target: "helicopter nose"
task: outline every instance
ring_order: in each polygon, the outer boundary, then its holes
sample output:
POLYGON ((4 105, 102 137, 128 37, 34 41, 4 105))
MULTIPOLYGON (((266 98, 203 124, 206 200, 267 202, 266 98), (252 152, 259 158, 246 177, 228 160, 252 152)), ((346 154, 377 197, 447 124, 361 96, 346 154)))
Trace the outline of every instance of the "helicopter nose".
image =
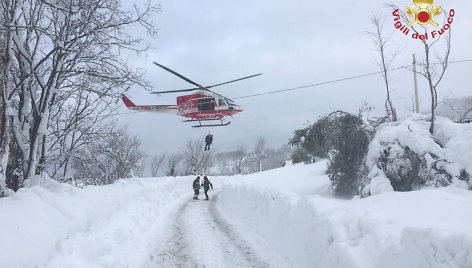
POLYGON ((243 110, 241 106, 233 104, 234 105, 229 106, 228 109, 234 114, 240 112, 244 111, 243 110))

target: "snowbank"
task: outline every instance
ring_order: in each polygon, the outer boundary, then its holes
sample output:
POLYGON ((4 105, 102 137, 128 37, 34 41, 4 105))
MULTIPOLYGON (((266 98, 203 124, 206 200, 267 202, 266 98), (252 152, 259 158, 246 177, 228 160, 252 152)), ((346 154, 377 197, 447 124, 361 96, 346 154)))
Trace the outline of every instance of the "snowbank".
MULTIPOLYGON (((232 225, 240 237, 248 241, 257 253, 273 267, 390 268, 460 268, 472 268, 472 192, 451 187, 410 192, 395 192, 383 193, 363 199, 343 200, 332 198, 329 179, 324 173, 326 162, 322 161, 311 165, 295 165, 251 175, 211 178, 216 190, 211 195, 224 219, 232 225)), ((50 185, 46 188, 35 187, 21 190, 11 197, 0 199, 0 267, 13 268, 22 267, 142 267, 150 262, 150 256, 154 255, 169 234, 169 218, 182 203, 192 199, 190 187, 193 177, 177 178, 131 179, 116 182, 112 185, 79 189, 66 185, 50 185)), ((186 220, 198 220, 197 216, 186 220)), ((205 220, 196 224, 205 225, 205 220)), ((197 205, 211 204, 202 202, 197 205)))
POLYGON ((321 160, 313 164, 309 165, 301 164, 289 165, 284 167, 257 173, 242 176, 240 175, 229 177, 232 184, 238 184, 251 185, 260 189, 260 188, 271 189, 289 195, 294 195, 298 196, 303 195, 311 195, 316 194, 326 196, 332 196, 329 177, 325 173, 327 164, 327 160, 321 160))
POLYGON ((286 172, 291 169, 292 176, 274 178, 274 174, 262 173, 246 176, 243 182, 225 184, 219 196, 219 209, 226 219, 235 226, 239 233, 254 245, 266 259, 273 260, 273 267, 289 267, 372 268, 381 267, 394 268, 403 267, 407 268, 472 267, 472 198, 471 191, 452 188, 445 188, 403 193, 397 192, 386 193, 362 199, 352 200, 342 200, 323 197, 316 193, 326 194, 320 182, 329 183, 324 177, 305 176, 320 169, 320 164, 290 167, 277 172, 286 172), (310 193, 301 187, 297 189, 285 187, 282 193, 279 188, 282 180, 288 185, 305 185, 307 189, 318 189, 310 193), (269 183, 271 178, 275 180, 274 184, 269 183))
POLYGON ((363 195, 377 194, 383 192, 395 190, 405 191, 414 190, 426 186, 436 187, 449 185, 456 180, 462 180, 468 182, 472 188, 472 181, 470 177, 472 173, 472 123, 466 124, 459 124, 445 118, 437 117, 434 137, 429 132, 429 116, 421 115, 414 115, 401 121, 383 125, 377 132, 369 147, 366 163, 368 174, 368 179, 363 191, 363 195), (393 188, 387 185, 392 183, 393 188))
POLYGON ((64 184, 48 189, 37 187, 22 189, 11 197, 0 199, 0 267, 89 267, 140 267, 149 254, 156 237, 160 235, 163 223, 177 197, 189 193, 189 188, 192 178, 160 178, 158 179, 129 179, 125 181, 119 181, 112 185, 79 189, 64 184))

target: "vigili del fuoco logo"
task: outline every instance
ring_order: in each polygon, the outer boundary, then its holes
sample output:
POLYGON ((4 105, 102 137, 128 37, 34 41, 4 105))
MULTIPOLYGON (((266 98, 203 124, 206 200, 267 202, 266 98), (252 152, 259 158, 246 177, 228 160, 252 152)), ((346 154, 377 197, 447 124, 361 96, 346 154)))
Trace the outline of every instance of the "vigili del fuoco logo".
POLYGON ((433 5, 434 0, 413 0, 414 6, 407 5, 404 15, 406 22, 402 22, 402 18, 400 9, 394 10, 392 14, 394 18, 394 26, 406 36, 410 36, 412 39, 423 40, 435 39, 446 33, 450 29, 454 19, 455 13, 455 9, 450 9, 448 13, 443 14, 444 10, 440 5, 433 5), (425 31, 424 34, 414 30, 413 27, 416 25, 424 26, 425 31), (444 20, 441 15, 447 16, 447 20, 444 20), (439 19, 443 20, 443 24, 440 24, 439 19))

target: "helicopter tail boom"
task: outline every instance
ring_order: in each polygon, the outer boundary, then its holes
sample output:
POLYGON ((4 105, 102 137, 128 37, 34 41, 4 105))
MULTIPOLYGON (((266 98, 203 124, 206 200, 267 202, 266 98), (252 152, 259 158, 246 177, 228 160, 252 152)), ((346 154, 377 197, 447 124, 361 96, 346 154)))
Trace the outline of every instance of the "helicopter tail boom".
POLYGON ((124 95, 123 94, 121 98, 125 105, 128 109, 137 111, 154 112, 162 112, 167 113, 178 114, 179 112, 178 107, 175 105, 135 105, 129 98, 124 95))
POLYGON ((129 98, 124 95, 123 94, 121 98, 127 108, 136 107, 136 106, 129 98))

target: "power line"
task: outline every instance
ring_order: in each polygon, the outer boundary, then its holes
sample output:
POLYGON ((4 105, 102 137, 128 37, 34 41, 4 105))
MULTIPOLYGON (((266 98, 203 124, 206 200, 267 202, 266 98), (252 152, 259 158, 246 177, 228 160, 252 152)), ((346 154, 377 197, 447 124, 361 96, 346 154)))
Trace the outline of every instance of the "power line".
MULTIPOLYGON (((307 88, 320 86, 330 84, 342 82, 376 75, 384 73, 382 71, 378 71, 376 72, 368 73, 359 75, 342 78, 334 80, 317 83, 296 87, 278 90, 273 91, 269 91, 255 94, 230 98, 233 99, 240 99, 253 97, 265 95, 274 94, 291 91, 307 88)), ((389 69, 386 71, 397 71, 402 69, 406 69, 411 71, 412 65, 406 65, 404 66, 397 67, 395 68, 389 69)), ((115 113, 109 116, 111 117, 139 113, 141 113, 137 111, 121 113, 115 113)), ((449 64, 458 63, 463 63, 472 62, 472 59, 468 59, 466 60, 462 60, 450 61, 449 64)), ((430 65, 437 65, 443 63, 433 63, 430 65)), ((424 64, 416 64, 419 65, 426 65, 424 64)))
MULTIPOLYGON (((240 99, 254 97, 264 95, 274 94, 284 92, 297 90, 307 88, 314 87, 346 81, 351 80, 377 75, 383 73, 383 71, 378 71, 376 72, 368 73, 355 76, 352 76, 338 79, 334 80, 311 84, 297 87, 265 92, 254 94, 243 96, 235 97, 230 98, 232 99, 240 99)), ((413 65, 405 65, 407 66, 396 67, 398 68, 389 69, 386 71, 397 71, 403 69, 407 69, 413 65)), ((450 61, 449 64, 458 63, 472 62, 472 60, 459 60, 455 61, 450 61)), ((440 63, 434 63, 432 65, 442 64, 440 63)), ((425 65, 423 64, 417 64, 420 65, 425 65)))

